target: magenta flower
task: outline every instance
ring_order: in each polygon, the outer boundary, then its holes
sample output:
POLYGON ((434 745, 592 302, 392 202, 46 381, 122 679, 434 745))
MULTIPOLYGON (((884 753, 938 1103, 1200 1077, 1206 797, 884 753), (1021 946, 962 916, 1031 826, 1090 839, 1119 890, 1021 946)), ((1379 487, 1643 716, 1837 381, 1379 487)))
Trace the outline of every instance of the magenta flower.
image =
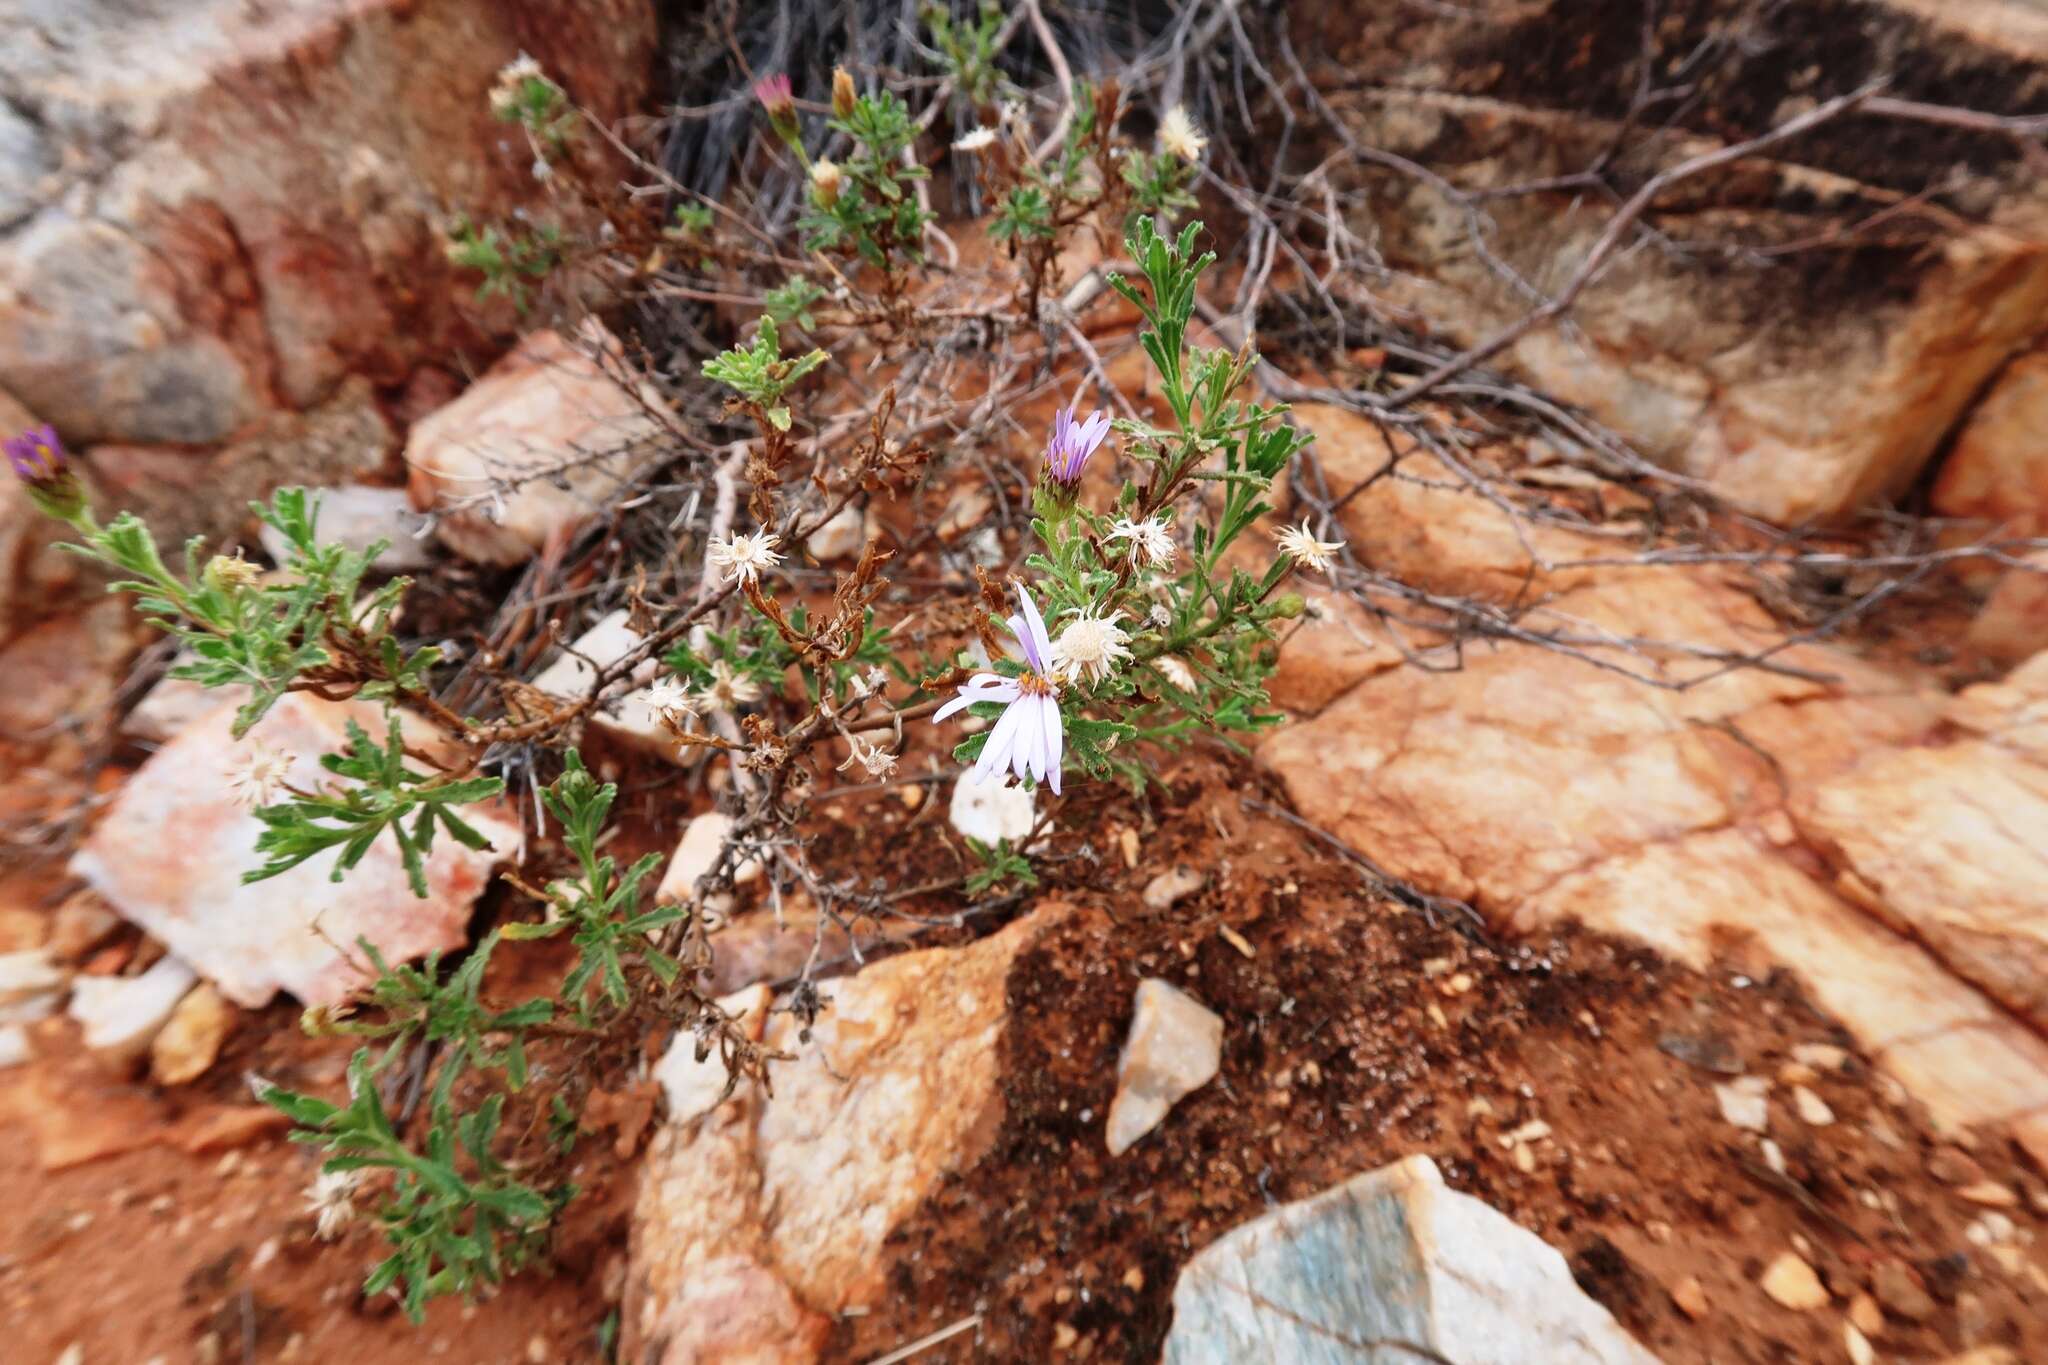
POLYGON ((1007 620, 1022 648, 1028 670, 1019 677, 1006 677, 993 673, 979 673, 962 685, 957 696, 939 709, 933 717, 935 724, 977 702, 998 702, 1006 707, 990 734, 972 773, 978 784, 1007 768, 1017 777, 1044 782, 1059 795, 1064 739, 1058 684, 1050 668, 1051 646, 1042 618, 1030 597, 1019 587, 1022 613, 1007 620))
POLYGON ((1073 408, 1069 407, 1056 414, 1045 457, 1045 474, 1054 483, 1071 487, 1077 484, 1087 461, 1104 440, 1110 428, 1110 417, 1098 409, 1084 421, 1076 422, 1073 408))
POLYGON ((785 73, 778 73, 758 79, 752 87, 752 93, 772 120, 778 121, 791 117, 794 113, 793 87, 790 77, 785 73))
POLYGON ((38 484, 52 480, 62 474, 67 463, 62 444, 51 426, 45 425, 0 442, 15 476, 27 484, 38 484))

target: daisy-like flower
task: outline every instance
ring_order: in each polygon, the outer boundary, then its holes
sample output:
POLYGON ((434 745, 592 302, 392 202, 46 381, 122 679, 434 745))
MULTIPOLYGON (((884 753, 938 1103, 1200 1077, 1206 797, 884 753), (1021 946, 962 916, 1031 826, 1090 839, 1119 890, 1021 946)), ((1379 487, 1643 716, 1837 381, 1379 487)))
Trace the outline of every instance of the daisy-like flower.
POLYGON ((843 185, 843 173, 836 163, 827 158, 821 158, 812 165, 810 176, 813 190, 821 207, 830 208, 838 201, 843 185))
POLYGON ((305 1203, 316 1219, 316 1235, 322 1240, 333 1240, 357 1214, 352 1198, 362 1179, 362 1172, 354 1170, 319 1173, 305 1194, 305 1203))
POLYGON ((1084 611, 1064 627, 1059 637, 1052 643, 1051 660, 1056 672, 1093 683, 1109 677, 1121 662, 1132 657, 1127 647, 1128 636, 1119 625, 1124 613, 1114 612, 1105 617, 1097 617, 1090 611, 1084 611))
POLYGON ((1177 104, 1166 112, 1158 127, 1158 144, 1161 152, 1191 163, 1199 161, 1207 146, 1207 139, 1183 107, 1177 104))
POLYGON ((1020 780, 1028 775, 1059 794, 1064 743, 1063 719, 1059 709, 1059 683, 1050 666, 1052 648, 1037 608, 1020 586, 1021 614, 1010 617, 1008 623, 1020 643, 1027 669, 1020 677, 1006 677, 993 673, 978 673, 961 686, 957 696, 934 713, 935 724, 977 702, 998 702, 1006 708, 995 724, 971 773, 978 784, 1008 769, 1020 780))
POLYGON ((952 143, 953 150, 968 153, 979 153, 993 145, 997 136, 997 129, 986 125, 981 125, 952 143))
POLYGON ((1155 668, 1175 687, 1186 692, 1192 692, 1196 689, 1197 681, 1191 667, 1182 659, 1171 655, 1160 657, 1152 661, 1155 668))
POLYGON ((255 740, 249 740, 225 774, 231 799, 249 810, 268 805, 284 783, 292 764, 291 757, 255 740))
POLYGON ((1298 527, 1288 527, 1277 534, 1277 538, 1281 552, 1294 558, 1303 566, 1316 571, 1327 571, 1344 545, 1343 541, 1325 542, 1316 539, 1307 519, 1298 527))
POLYGON ((1056 413, 1045 457, 1045 473, 1050 482, 1070 488, 1078 484, 1087 461, 1102 443, 1110 429, 1110 417, 1098 409, 1084 421, 1076 422, 1073 408, 1069 407, 1056 413))
POLYGON ((784 557, 775 549, 780 540, 774 533, 763 531, 752 534, 732 533, 722 542, 714 538, 708 543, 707 552, 712 564, 724 570, 728 582, 757 583, 761 571, 773 568, 784 557))
POLYGON ((695 715, 695 707, 686 688, 673 676, 661 678, 644 688, 643 699, 647 706, 658 714, 671 717, 695 715))
POLYGON ((736 713, 739 707, 758 700, 761 694, 760 686, 750 677, 735 672, 726 660, 718 660, 711 664, 712 680, 696 694, 699 704, 710 710, 736 713))
POLYGON ((870 777, 880 778, 888 776, 897 766, 898 756, 879 745, 866 743, 856 738, 849 738, 849 757, 837 767, 841 772, 858 764, 870 777))
POLYGON ((1175 561, 1176 547, 1170 528, 1163 519, 1153 516, 1137 522, 1124 517, 1117 520, 1108 534, 1109 539, 1130 539, 1132 552, 1151 567, 1168 567, 1175 561))
POLYGON ((83 514, 87 501, 83 485, 71 468, 63 445, 52 427, 46 424, 21 433, 0 443, 12 472, 25 486, 32 501, 46 514, 61 520, 71 521, 83 514))

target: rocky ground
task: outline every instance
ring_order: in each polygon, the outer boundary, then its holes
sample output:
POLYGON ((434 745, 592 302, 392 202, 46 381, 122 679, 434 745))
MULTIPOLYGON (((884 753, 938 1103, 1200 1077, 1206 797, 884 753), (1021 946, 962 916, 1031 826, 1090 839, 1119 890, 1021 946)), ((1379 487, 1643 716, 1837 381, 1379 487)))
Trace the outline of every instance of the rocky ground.
MULTIPOLYGON (((1424 407, 1437 447, 1318 396, 1385 378, 1388 347, 1336 350, 1275 315, 1269 381, 1317 442, 1273 521, 1331 511, 1357 567, 1310 588, 1272 689, 1288 720, 1246 754, 1211 745, 1161 757, 1146 793, 1077 784, 1032 852, 1041 883, 962 898, 963 837, 1030 836, 1038 806, 959 783, 941 735, 913 726, 894 782, 825 774, 805 832, 836 876, 920 893, 851 940, 793 889, 742 876, 703 980, 788 1059, 733 1094, 683 1037, 620 1056, 557 1039, 535 1048, 535 1075, 585 1094, 574 1203, 539 1266, 473 1303, 436 1302, 419 1328, 359 1288, 382 1237, 360 1219, 328 1239, 305 1198, 318 1162, 251 1093, 252 1078, 338 1096, 351 1040, 308 1035, 301 1008, 342 1003, 363 983, 357 934, 401 957, 465 947, 531 907, 497 873, 549 874, 562 850, 489 813, 490 855, 441 846, 418 904, 384 849, 340 888, 319 867, 241 887, 257 825, 219 790, 228 717, 62 555, 11 482, 0 486, 0 1280, 9 1361, 1133 1361, 2025 1362, 2048 1359, 2048 616, 2040 548, 1883 578, 1872 552, 2048 530, 2039 147, 1954 120, 1904 134, 1832 126, 1804 158, 1738 167, 1687 251, 1633 253, 1563 332, 1537 328, 1500 356, 1484 402, 1441 392, 1424 407), (1761 264, 1818 232, 1822 205, 1896 230, 1810 264, 1761 264), (1621 466, 1555 399, 1624 433, 1677 477, 1621 466), (1888 499, 1941 520, 1786 529, 1888 499), (1937 195, 1898 180, 1912 156, 1954 167, 1937 195), (789 1008, 816 950, 816 1020, 789 1008), (1751 253, 1716 265, 1719 233, 1751 253)), ((96 500, 264 550, 238 507, 287 479, 328 485, 330 535, 397 541, 379 570, 417 575, 404 630, 465 647, 456 693, 497 675, 565 696, 635 638, 616 583, 673 557, 695 497, 661 482, 663 388, 620 379, 635 319, 546 327, 453 281, 432 226, 451 205, 510 213, 534 193, 525 153, 481 117, 496 69, 530 49, 603 118, 640 108, 655 81, 656 8, 614 0, 558 24, 549 5, 148 5, 110 31, 92 6, 0 33, 0 429, 53 420, 80 449, 96 500), (489 480, 597 448, 621 452, 489 499, 489 480)), ((1492 25, 1294 16, 1341 128, 1484 193, 1554 172, 1639 122, 1615 6, 1501 5, 1492 25)), ((2022 0, 1948 14, 1914 0, 1782 6, 1799 22, 1709 86, 1685 137, 1735 139, 1906 56, 1901 96, 2017 112, 2048 82, 2048 34, 2022 0)), ((951 649, 970 563, 1013 563, 1025 540, 1002 490, 1026 483, 1049 398, 921 488, 850 512, 790 567, 790 593, 823 592, 871 533, 902 552, 900 584, 877 607, 951 649)), ((1469 339, 1524 305, 1459 247, 1467 201, 1366 157, 1336 174, 1390 270, 1365 306, 1469 339)), ((615 853, 664 853, 663 894, 686 896, 720 839, 720 783, 633 695, 582 738, 622 791, 615 853)), ((1496 210, 1514 272, 1576 258, 1600 225, 1544 196, 1502 194, 1496 210)), ((1140 410, 1154 403, 1126 313, 1106 295, 1075 324, 1101 373, 1140 410)), ((307 768, 359 711, 299 694, 260 734, 307 768)), ((548 988, 564 958, 540 943, 493 961, 494 998, 548 988)), ((1678 52, 1710 38, 1710 6, 1672 3, 1660 38, 1678 52)))

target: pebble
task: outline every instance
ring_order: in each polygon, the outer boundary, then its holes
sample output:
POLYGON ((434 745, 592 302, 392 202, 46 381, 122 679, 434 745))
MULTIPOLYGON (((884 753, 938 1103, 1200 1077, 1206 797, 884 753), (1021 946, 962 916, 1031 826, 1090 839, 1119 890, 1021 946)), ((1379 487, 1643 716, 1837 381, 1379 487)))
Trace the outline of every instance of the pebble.
POLYGON ((1745 1076, 1729 1082, 1716 1084, 1713 1089, 1723 1119, 1735 1127, 1749 1131, 1764 1132, 1768 1127, 1768 1095, 1770 1083, 1767 1077, 1745 1076))
POLYGON ((1055 1349, 1063 1351, 1070 1350, 1078 1340, 1078 1332, 1070 1323, 1060 1322, 1055 1325, 1053 1344, 1055 1349))
POLYGON ((1802 1121, 1813 1127, 1823 1127, 1831 1125, 1835 1120, 1834 1112, 1819 1095, 1804 1085, 1793 1087, 1792 1093, 1795 1109, 1802 1121))
POLYGON ((1806 1064, 1797 1062, 1788 1062, 1780 1067, 1777 1073, 1777 1083, 1789 1086, 1806 1085, 1818 1079, 1819 1072, 1806 1064))
POLYGON ((2007 1186, 1988 1180, 1968 1185, 1956 1191, 1959 1197, 1971 1203, 1984 1207, 2004 1209, 2016 1207, 2019 1201, 2016 1192, 2007 1186))
POLYGON ((1926 1161, 1926 1169, 1930 1177, 1946 1185, 1959 1186, 1976 1184, 1986 1179, 1983 1169, 1975 1160, 1964 1153, 1951 1147, 1943 1147, 1935 1151, 1926 1161))
POLYGON ((1767 1138, 1762 1140, 1760 1146, 1766 1165, 1776 1174, 1784 1176, 1787 1172, 1787 1165, 1781 1146, 1773 1140, 1767 1138))
POLYGON ((1137 988, 1130 1031, 1119 1062, 1116 1091, 1107 1116, 1105 1137, 1110 1154, 1117 1157, 1159 1124, 1175 1103, 1214 1078, 1220 1069, 1224 1020, 1191 996, 1162 980, 1148 977, 1137 988))
POLYGON ((1843 1326, 1844 1345, 1852 1365, 1874 1365, 1876 1357, 1874 1350, 1867 1338, 1853 1323, 1844 1321, 1843 1326))
POLYGON ((179 1001, 164 1026, 151 1043, 151 1071, 155 1079, 162 1085, 181 1085, 199 1078, 213 1065, 236 1017, 233 1009, 210 983, 202 981, 179 1001))
POLYGON ((1872 1289, 1886 1313, 1912 1323, 1921 1323, 1936 1313, 1936 1303, 1902 1262, 1894 1260, 1881 1263, 1873 1274, 1872 1289))
POLYGON ((2015 1237, 2017 1230, 2012 1220, 2004 1214, 1995 1210, 1986 1213, 1965 1227, 1965 1236, 1974 1246, 1989 1247, 2010 1243, 2015 1237))
POLYGON ((119 917, 93 891, 85 890, 72 895, 59 906, 52 919, 48 947, 52 955, 62 962, 75 963, 83 959, 103 942, 120 923, 119 917))
POLYGON ((1759 1282, 1760 1287, 1774 1301, 1794 1311, 1807 1311, 1824 1306, 1830 1301, 1830 1296, 1812 1267, 1795 1253, 1788 1251, 1779 1255, 1765 1270, 1759 1282))
POLYGON ((1695 1321, 1703 1319, 1709 1311, 1710 1306, 1703 1287, 1697 1276, 1688 1276, 1671 1289, 1671 1296, 1676 1306, 1689 1318, 1695 1321))
POLYGON ((1182 863, 1153 877, 1142 892, 1142 903, 1150 910, 1162 912, 1202 888, 1207 878, 1203 873, 1182 863))
POLYGON ((1790 1052, 1794 1061, 1818 1071, 1839 1071, 1846 1065, 1850 1055, 1846 1049, 1828 1044, 1806 1043, 1794 1045, 1790 1052))
POLYGON ((1869 1293, 1858 1293, 1851 1300, 1848 1311, 1848 1321, 1867 1335, 1878 1335, 1883 1331, 1884 1319, 1875 1299, 1869 1293))

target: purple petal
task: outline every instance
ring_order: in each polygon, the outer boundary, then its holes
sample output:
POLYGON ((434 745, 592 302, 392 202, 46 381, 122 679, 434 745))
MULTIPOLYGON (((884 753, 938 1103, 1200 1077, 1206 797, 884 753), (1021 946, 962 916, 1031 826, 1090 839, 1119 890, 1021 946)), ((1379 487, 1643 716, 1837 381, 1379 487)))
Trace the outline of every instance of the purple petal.
POLYGON ((1034 672, 1042 674, 1047 671, 1045 660, 1050 657, 1051 647, 1044 623, 1037 608, 1023 588, 1019 586, 1018 593, 1028 627, 1028 632, 1018 631, 1027 658, 1034 672))
POLYGON ((1101 443, 1109 431, 1111 419, 1106 412, 1097 410, 1081 426, 1078 433, 1080 443, 1085 452, 1092 453, 1101 443))

